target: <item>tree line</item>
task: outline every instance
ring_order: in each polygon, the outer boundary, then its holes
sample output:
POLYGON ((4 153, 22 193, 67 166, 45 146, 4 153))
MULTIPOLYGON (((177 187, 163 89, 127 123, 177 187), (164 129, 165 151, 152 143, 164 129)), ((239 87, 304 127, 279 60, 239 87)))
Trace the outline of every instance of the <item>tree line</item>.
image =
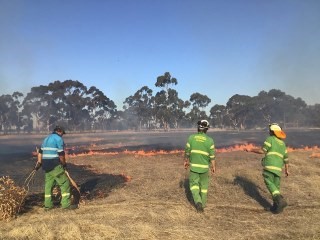
POLYGON ((148 86, 144 86, 125 99, 122 110, 118 110, 114 102, 95 86, 88 87, 76 80, 54 81, 46 86, 42 85, 36 87, 32 87, 30 92, 25 96, 19 92, 15 92, 11 95, 0 95, 0 130, 5 134, 12 132, 32 132, 51 131, 55 125, 62 125, 69 131, 124 130, 148 130, 161 129, 165 130, 194 127, 196 122, 200 119, 208 119, 212 127, 224 129, 248 129, 263 128, 271 122, 279 122, 284 128, 293 127, 320 127, 320 104, 308 105, 300 98, 295 98, 279 90, 262 91, 256 96, 234 94, 225 105, 214 104, 208 114, 206 110, 211 102, 209 97, 197 92, 192 94, 188 100, 181 99, 174 87, 179 81, 166 72, 157 78, 155 84, 159 91, 154 94, 148 86))

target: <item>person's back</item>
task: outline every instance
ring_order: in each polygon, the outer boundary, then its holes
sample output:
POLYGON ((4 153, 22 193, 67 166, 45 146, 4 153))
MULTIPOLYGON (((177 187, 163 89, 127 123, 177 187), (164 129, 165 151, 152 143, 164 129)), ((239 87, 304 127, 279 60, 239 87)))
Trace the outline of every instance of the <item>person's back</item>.
POLYGON ((288 158, 287 153, 286 145, 283 140, 280 139, 274 135, 272 135, 267 138, 264 143, 263 150, 266 152, 263 162, 264 169, 273 173, 279 176, 281 176, 282 169, 285 161, 288 158))
POLYGON ((190 157, 190 161, 191 171, 202 173, 208 171, 210 162, 211 160, 210 156, 214 155, 212 146, 214 145, 213 141, 214 140, 205 133, 200 131, 200 132, 191 135, 188 140, 187 146, 189 146, 190 157))
POLYGON ((289 174, 289 166, 288 155, 285 142, 282 140, 286 138, 286 135, 279 125, 277 123, 269 124, 269 136, 264 142, 262 149, 265 154, 264 158, 262 159, 263 171, 262 175, 264 179, 265 184, 272 197, 273 201, 273 205, 270 209, 272 212, 277 214, 283 211, 287 204, 280 191, 280 186, 282 171, 283 166, 285 166, 285 173, 287 177, 289 174))
POLYGON ((46 171, 50 171, 60 164, 59 153, 60 152, 64 151, 64 143, 62 137, 58 135, 58 134, 54 132, 45 138, 41 146, 42 154, 42 168, 46 171))
POLYGON ((64 148, 64 142, 61 136, 66 133, 62 127, 56 126, 53 133, 48 136, 44 140, 40 149, 38 153, 38 160, 36 165, 35 170, 38 170, 41 166, 45 172, 45 195, 44 206, 46 211, 53 209, 52 192, 52 187, 56 184, 60 187, 61 193, 61 207, 64 209, 75 209, 79 206, 75 205, 71 205, 70 192, 70 182, 68 177, 65 172, 66 166, 66 162, 64 148))
POLYGON ((203 212, 206 205, 209 180, 209 169, 211 164, 211 172, 214 173, 215 171, 215 150, 214 143, 213 139, 206 134, 209 127, 209 122, 205 120, 198 121, 198 133, 190 135, 187 141, 185 148, 185 160, 184 165, 186 169, 190 166, 189 178, 189 182, 190 190, 192 194, 195 206, 198 212, 203 212))

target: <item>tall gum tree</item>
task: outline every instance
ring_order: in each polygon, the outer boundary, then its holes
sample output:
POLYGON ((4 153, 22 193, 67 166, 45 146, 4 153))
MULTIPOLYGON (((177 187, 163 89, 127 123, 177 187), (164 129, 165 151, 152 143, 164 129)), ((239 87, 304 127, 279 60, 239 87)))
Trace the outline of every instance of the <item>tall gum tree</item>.
POLYGON ((160 122, 160 126, 166 131, 167 131, 169 127, 169 123, 171 115, 170 109, 169 107, 171 104, 170 100, 173 100, 173 98, 169 98, 169 95, 170 85, 177 85, 178 83, 177 79, 171 76, 170 72, 165 72, 164 75, 158 76, 156 81, 155 86, 158 87, 162 88, 162 91, 158 92, 155 97, 156 106, 155 110, 156 112, 155 114, 160 122))
POLYGON ((130 125, 131 123, 132 125, 134 121, 135 123, 135 128, 141 130, 143 125, 148 129, 150 129, 152 125, 153 120, 154 120, 152 111, 154 106, 154 102, 153 91, 146 86, 143 86, 142 88, 138 90, 135 94, 126 98, 124 102, 123 101, 124 105, 123 107, 127 116, 132 116, 130 125))
POLYGON ((208 117, 205 111, 205 109, 209 104, 211 101, 211 99, 207 96, 196 92, 191 95, 189 100, 192 106, 192 108, 189 114, 188 115, 191 122, 196 122, 201 119, 208 119, 208 117))

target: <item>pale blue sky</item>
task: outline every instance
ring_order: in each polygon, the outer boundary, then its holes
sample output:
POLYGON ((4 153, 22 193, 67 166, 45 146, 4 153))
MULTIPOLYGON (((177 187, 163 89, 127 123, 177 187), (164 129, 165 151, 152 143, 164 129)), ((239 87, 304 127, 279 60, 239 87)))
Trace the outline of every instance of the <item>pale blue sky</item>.
POLYGON ((105 93, 121 110, 123 101, 143 86, 147 86, 156 92, 160 90, 154 86, 157 77, 168 71, 179 81, 175 88, 183 100, 188 100, 191 94, 197 92, 207 95, 212 100, 210 107, 216 104, 226 104, 229 98, 236 94, 255 96, 262 90, 279 89, 294 97, 301 97, 308 104, 320 103, 319 91, 320 65, 320 0, 135 0, 0 0, 0 94, 11 94, 15 91, 26 93, 34 86, 45 85, 56 80, 63 81, 69 79, 80 81, 88 87, 95 86, 105 93))

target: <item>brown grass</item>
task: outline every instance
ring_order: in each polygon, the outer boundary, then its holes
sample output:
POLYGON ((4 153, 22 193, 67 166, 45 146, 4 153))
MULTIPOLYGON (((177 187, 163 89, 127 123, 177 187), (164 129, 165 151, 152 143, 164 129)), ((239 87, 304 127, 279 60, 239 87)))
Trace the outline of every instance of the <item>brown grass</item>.
POLYGON ((9 176, 5 176, 0 178, 0 220, 7 220, 7 221, 14 217, 20 212, 21 208, 24 203, 24 200, 26 196, 27 190, 24 188, 16 185, 14 181, 9 176))
POLYGON ((95 198, 83 202, 78 210, 72 211, 64 211, 59 208, 45 213, 41 207, 35 206, 31 210, 8 222, 3 222, 0 226, 1 239, 133 239, 144 239, 148 240, 157 239, 217 239, 221 240, 262 239, 320 239, 320 158, 309 158, 311 152, 305 151, 290 152, 291 163, 290 176, 282 179, 282 192, 289 204, 282 214, 274 215, 267 210, 270 206, 271 200, 262 180, 260 162, 261 156, 250 152, 238 151, 217 154, 217 172, 211 178, 208 200, 208 205, 203 214, 197 213, 188 198, 186 175, 181 154, 149 156, 139 156, 124 154, 112 156, 83 156, 70 159, 72 163, 79 165, 91 165, 90 170, 94 171, 99 177, 108 176, 108 181, 102 181, 95 187, 108 192, 103 198, 95 198), (117 176, 126 176, 127 183, 123 184, 117 184, 117 176))

